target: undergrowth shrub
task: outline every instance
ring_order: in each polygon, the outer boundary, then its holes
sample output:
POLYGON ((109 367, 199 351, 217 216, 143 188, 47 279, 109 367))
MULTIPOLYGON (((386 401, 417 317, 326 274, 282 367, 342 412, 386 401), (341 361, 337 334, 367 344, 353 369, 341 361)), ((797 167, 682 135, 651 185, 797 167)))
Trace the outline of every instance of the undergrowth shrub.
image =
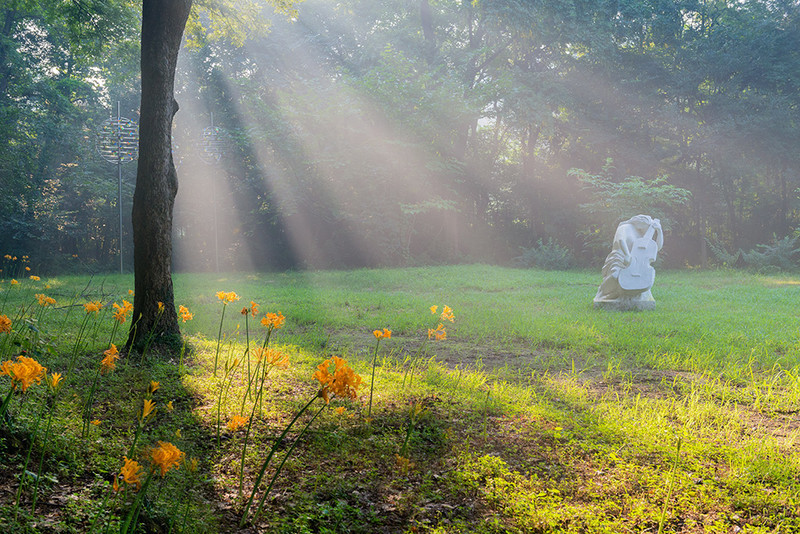
POLYGON ((797 257, 800 250, 796 246, 799 236, 787 236, 779 240, 775 237, 769 244, 759 244, 753 249, 746 251, 740 249, 734 254, 728 253, 724 246, 711 240, 707 240, 710 249, 718 261, 723 265, 729 267, 745 268, 760 273, 797 270, 798 266, 797 257))
POLYGON ((546 270, 565 270, 569 269, 575 265, 575 259, 572 253, 567 247, 550 237, 546 243, 540 238, 532 248, 520 247, 522 255, 513 259, 516 266, 524 268, 530 268, 534 267, 546 270))

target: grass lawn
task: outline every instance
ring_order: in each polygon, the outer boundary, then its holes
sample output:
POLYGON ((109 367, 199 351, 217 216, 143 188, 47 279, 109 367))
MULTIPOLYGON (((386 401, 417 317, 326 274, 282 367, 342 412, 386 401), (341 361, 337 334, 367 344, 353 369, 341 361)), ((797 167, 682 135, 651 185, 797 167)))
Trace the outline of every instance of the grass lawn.
POLYGON ((110 341, 122 346, 131 318, 115 331, 112 303, 122 304, 134 282, 130 276, 63 277, 0 283, 0 312, 12 320, 12 332, 0 333, 0 361, 15 360, 22 353, 64 377, 57 394, 43 380, 10 394, 11 377, 0 376, 0 396, 9 399, 0 427, 0 532, 84 532, 466 533, 559 532, 800 533, 800 454, 797 449, 800 401, 799 275, 762 276, 733 271, 659 271, 653 292, 658 308, 650 312, 607 312, 591 308, 600 272, 547 272, 476 265, 407 269, 293 273, 176 274, 176 303, 187 307, 194 317, 182 325, 188 342, 184 353, 121 355, 114 370, 99 372, 110 341), (318 366, 334 355, 343 359, 362 378, 356 400, 333 394, 328 405, 319 394, 318 366), (184 452, 164 474, 153 468, 152 449, 163 441, 184 452), (140 488, 117 477, 126 457, 141 464, 140 488), (270 331, 268 356, 259 352, 269 329, 260 323, 266 312, 283 314, 286 323, 270 331), (447 339, 428 339, 428 330, 437 328, 445 305, 453 309, 455 321, 442 321, 447 339), (224 306, 218 292, 235 292, 241 299, 224 306), (239 313, 253 301, 259 305, 256 317, 239 313), (84 302, 104 303, 99 313, 85 311, 84 302), (56 299, 55 305, 41 306, 36 293, 56 299), (155 412, 142 418, 145 401, 154 402, 155 412), (391 338, 376 339, 375 330, 391 329, 391 338))

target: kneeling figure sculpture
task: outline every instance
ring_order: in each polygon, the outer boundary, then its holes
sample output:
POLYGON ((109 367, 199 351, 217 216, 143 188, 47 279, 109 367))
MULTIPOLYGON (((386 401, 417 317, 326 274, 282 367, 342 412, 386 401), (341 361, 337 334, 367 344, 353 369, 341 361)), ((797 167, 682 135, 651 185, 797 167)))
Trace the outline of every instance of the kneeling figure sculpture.
POLYGON ((618 310, 650 310, 655 308, 655 301, 651 293, 655 277, 655 270, 651 264, 656 260, 657 252, 663 247, 663 231, 659 220, 646 215, 638 215, 619 224, 615 233, 612 250, 606 259, 602 271, 603 280, 594 299, 594 307, 618 310))

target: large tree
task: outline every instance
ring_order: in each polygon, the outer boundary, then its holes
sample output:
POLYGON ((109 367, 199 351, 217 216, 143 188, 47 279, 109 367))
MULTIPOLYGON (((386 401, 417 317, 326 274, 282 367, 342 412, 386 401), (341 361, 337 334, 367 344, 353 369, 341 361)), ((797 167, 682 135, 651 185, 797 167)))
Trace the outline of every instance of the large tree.
POLYGON ((179 107, 174 97, 174 80, 178 55, 184 30, 193 0, 144 0, 142 10, 141 63, 141 81, 142 87, 138 171, 132 211, 135 280, 134 315, 135 320, 128 339, 128 347, 140 347, 146 339, 152 338, 157 346, 175 344, 180 335, 175 308, 171 271, 173 206, 178 187, 177 175, 172 158, 171 143, 172 120, 179 107))
MULTIPOLYGON (((141 91, 139 157, 132 213, 135 276, 134 319, 127 343, 128 348, 141 348, 148 339, 156 346, 178 346, 180 335, 175 307, 171 272, 173 207, 178 188, 177 175, 172 156, 172 122, 179 106, 174 97, 174 84, 178 54, 193 4, 193 0, 143 0, 142 12, 141 55, 141 91)), ((228 31, 239 30, 246 27, 253 33, 262 26, 248 17, 261 10, 260 2, 216 0, 210 4, 214 11, 210 16, 212 26, 221 20, 226 20, 228 31)), ((270 4, 278 11, 289 13, 295 0, 269 0, 270 4)), ((193 22, 193 32, 203 31, 203 27, 196 15, 193 22)))

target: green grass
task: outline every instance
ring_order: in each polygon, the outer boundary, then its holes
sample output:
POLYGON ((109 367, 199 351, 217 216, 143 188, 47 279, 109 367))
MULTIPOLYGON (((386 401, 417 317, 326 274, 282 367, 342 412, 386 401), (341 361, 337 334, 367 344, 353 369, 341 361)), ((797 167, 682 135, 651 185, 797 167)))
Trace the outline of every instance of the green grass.
MULTIPOLYGON (((86 532, 93 521, 115 532, 130 503, 113 496, 103 501, 132 441, 148 383, 158 381, 156 417, 144 427, 135 456, 146 466, 145 453, 158 439, 174 443, 201 466, 194 476, 183 466, 152 486, 140 519, 141 532, 168 532, 171 518, 180 516, 172 531, 181 532, 183 503, 173 497, 187 492, 186 532, 239 532, 238 523, 256 473, 282 429, 318 389, 312 375, 319 363, 333 355, 345 358, 364 379, 357 401, 331 401, 346 413, 325 409, 298 443, 271 492, 256 528, 266 532, 499 532, 657 532, 663 514, 663 532, 800 532, 799 454, 800 358, 796 304, 800 296, 800 276, 760 276, 732 271, 659 271, 653 291, 658 309, 640 313, 607 312, 591 308, 600 273, 518 270, 478 266, 298 273, 175 275, 176 304, 186 305, 196 317, 183 326, 191 349, 180 369, 177 354, 155 355, 142 367, 136 354, 100 379, 92 415, 102 421, 86 438, 80 435, 82 407, 112 328, 108 311, 90 319, 76 369, 58 400, 42 471, 37 471, 44 436, 33 431, 47 393, 42 383, 14 397, 0 436, 0 532, 86 532), (243 358, 245 341, 242 307, 257 301, 262 313, 281 311, 288 320, 269 343, 290 355, 291 368, 271 371, 265 400, 254 422, 245 463, 245 495, 237 494, 244 430, 224 431, 216 446, 216 415, 219 408, 223 424, 240 411, 247 365, 238 365, 221 408, 217 403, 221 380, 212 373, 222 305, 214 293, 233 290, 243 298, 228 306, 220 360, 243 358), (457 316, 444 341, 425 341, 427 329, 437 326, 430 305, 450 306, 457 316), (376 328, 394 332, 380 346, 371 420, 365 420, 376 328), (40 477, 36 510, 31 513, 32 483, 24 486, 16 519, 14 505, 20 481, 40 477), (33 458, 26 475, 21 471, 30 444, 33 458)), ((2 312, 14 320, 14 332, 0 335, 4 361, 25 349, 53 372, 66 370, 87 300, 122 302, 133 278, 115 275, 101 278, 71 277, 1 286, 2 312), (17 312, 40 291, 57 299, 57 305, 26 326, 17 312)), ((250 324, 251 348, 263 341, 264 329, 255 319, 250 324)), ((297 437, 293 431, 278 448, 278 463, 297 437)), ((9 379, 2 377, 0 391, 7 391, 9 379)), ((25 318, 40 311, 34 303, 25 318)))

